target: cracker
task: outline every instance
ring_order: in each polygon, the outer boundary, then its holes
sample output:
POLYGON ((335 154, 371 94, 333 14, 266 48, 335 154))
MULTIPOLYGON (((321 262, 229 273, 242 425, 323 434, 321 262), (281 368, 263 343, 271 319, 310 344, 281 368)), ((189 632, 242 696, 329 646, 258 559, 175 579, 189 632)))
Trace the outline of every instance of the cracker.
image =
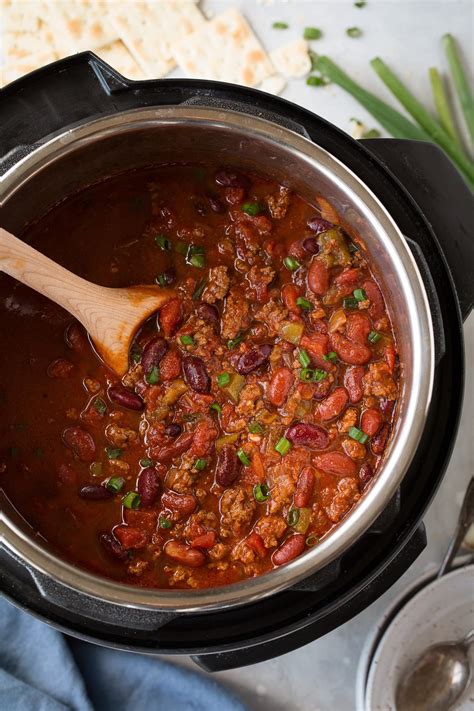
POLYGON ((38 16, 37 7, 40 3, 36 2, 30 2, 26 1, 20 3, 15 0, 3 0, 0 4, 0 13, 1 25, 3 32, 34 32, 38 30, 40 21, 38 16))
POLYGON ((280 73, 287 77, 293 77, 297 78, 302 77, 309 73, 311 69, 311 61, 308 52, 308 43, 303 39, 298 39, 288 44, 280 47, 271 52, 270 57, 275 69, 280 73))
POLYGON ((32 54, 27 57, 17 60, 13 63, 0 67, 0 78, 3 85, 15 80, 24 75, 52 62, 57 60, 57 55, 52 52, 45 52, 41 53, 32 54))
POLYGON ((2 42, 2 51, 5 64, 10 64, 18 60, 22 60, 26 58, 30 55, 36 55, 54 51, 53 40, 53 35, 50 29, 44 24, 40 24, 38 29, 34 32, 24 32, 8 31, 3 33, 2 42))
POLYGON ((65 56, 88 49, 93 50, 112 42, 119 37, 115 30, 107 20, 108 3, 101 0, 51 0, 49 4, 50 12, 49 24, 53 32, 54 49, 61 56, 65 56))
POLYGON ((134 80, 140 80, 146 78, 143 72, 121 40, 116 41, 94 51, 98 56, 126 78, 134 80))
POLYGON ((164 0, 160 0, 157 2, 149 2, 152 11, 155 19, 155 31, 159 36, 159 42, 165 53, 171 59, 173 59, 172 48, 173 43, 188 35, 202 28, 206 23, 204 16, 197 7, 195 0, 178 0, 174 1, 164 0))
POLYGON ((268 56, 242 15, 235 8, 230 8, 202 26, 197 31, 173 45, 173 54, 178 64, 188 76, 209 79, 213 79, 253 86, 257 85, 267 77, 275 73, 268 56))
POLYGON ((280 75, 276 74, 263 80, 257 88, 262 91, 276 95, 281 93, 286 87, 287 83, 284 77, 280 75))

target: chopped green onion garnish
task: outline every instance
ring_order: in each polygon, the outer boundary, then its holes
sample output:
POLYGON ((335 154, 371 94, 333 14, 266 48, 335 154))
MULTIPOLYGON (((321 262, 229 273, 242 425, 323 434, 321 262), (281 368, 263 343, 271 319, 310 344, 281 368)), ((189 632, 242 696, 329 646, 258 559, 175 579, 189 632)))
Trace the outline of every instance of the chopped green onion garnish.
POLYGON ((190 265, 195 267, 198 268, 203 268, 205 265, 205 258, 204 254, 191 254, 191 255, 187 257, 187 261, 190 265))
POLYGON ((147 382, 152 385, 158 383, 160 375, 159 368, 155 365, 151 370, 145 377, 146 382, 147 382))
POLYGON ((311 27, 305 27, 303 35, 304 39, 309 40, 316 40, 321 38, 322 36, 322 32, 319 28, 311 27))
POLYGON ((155 280, 158 285, 162 287, 166 287, 168 284, 168 280, 166 275, 164 274, 160 274, 156 276, 155 280))
POLYGON ((96 398, 93 402, 93 406, 97 413, 102 415, 106 412, 107 408, 107 406, 103 399, 99 398, 96 398))
POLYGON ((250 216, 256 216, 261 213, 265 209, 262 205, 257 202, 244 202, 241 207, 241 211, 245 213, 250 216))
POLYGON ((362 289, 355 289, 353 293, 354 298, 359 302, 367 300, 367 296, 365 291, 362 289))
POLYGON ((374 330, 372 330, 368 335, 368 339, 371 343, 375 344, 382 338, 381 334, 374 330))
POLYGON ((310 310, 313 308, 313 304, 310 301, 303 297, 298 297, 296 301, 297 306, 306 310, 310 310))
POLYGON ((275 446, 275 450, 282 456, 286 455, 289 451, 291 447, 291 444, 289 440, 284 437, 281 437, 275 446))
POLYGON ((328 82, 323 78, 319 76, 315 75, 310 75, 312 76, 308 76, 306 80, 306 84, 310 86, 325 86, 328 82))
POLYGON ((227 348, 230 350, 234 349, 234 348, 242 342, 243 338, 243 334, 239 334, 233 339, 231 339, 227 341, 227 348))
POLYGON ((381 136, 381 132, 374 128, 367 131, 365 131, 362 135, 362 139, 378 138, 381 136))
POLYGON ((284 22, 274 22, 272 26, 275 29, 283 30, 288 28, 288 24, 284 22))
POLYGON ((183 345, 187 345, 191 346, 194 345, 194 341, 191 335, 182 335, 180 338, 180 340, 183 345))
POLYGON ((362 35, 362 31, 360 28, 356 27, 351 27, 346 30, 346 34, 350 37, 353 38, 357 38, 361 36, 362 35))
POLYGON ((94 462, 90 465, 89 469, 93 477, 98 477, 102 475, 102 462, 94 462))
POLYGON ((200 299, 205 288, 208 282, 204 279, 200 279, 196 284, 195 288, 192 295, 192 299, 196 301, 200 299))
POLYGON ((270 491, 268 485, 264 484, 258 484, 254 486, 253 493, 255 500, 260 503, 264 502, 270 498, 270 491))
POLYGON ((227 386, 230 382, 230 375, 228 372, 224 372, 217 375, 217 382, 219 387, 223 387, 227 386))
POLYGON ((142 468, 146 468, 154 466, 154 461, 148 458, 144 458, 140 460, 139 463, 142 468))
POLYGON ((141 498, 138 492, 132 491, 126 494, 122 499, 122 503, 126 508, 131 509, 136 509, 140 506, 141 498))
POLYGON ((251 462, 249 458, 245 452, 241 447, 237 452, 237 455, 239 459, 244 466, 249 466, 251 462))
POLYGON ((298 508, 291 508, 288 513, 287 520, 288 525, 292 527, 296 525, 298 521, 300 516, 300 512, 298 508))
POLYGON ((194 469, 198 471, 202 471, 206 468, 207 464, 207 460, 203 458, 200 458, 195 461, 194 465, 194 469))
POLYGON ((248 428, 249 432, 252 434, 262 434, 263 432, 263 428, 260 423, 256 422, 257 421, 253 421, 249 423, 248 428))
POLYGON ((211 404, 210 409, 215 411, 219 414, 223 413, 222 412, 222 409, 220 405, 216 402, 215 402, 211 404))
POLYGON ((307 369, 311 361, 309 355, 306 350, 302 349, 300 349, 298 354, 298 358, 300 363, 303 368, 307 369))
POLYGON ((331 352, 330 352, 326 355, 322 356, 325 361, 329 361, 334 363, 337 362, 337 354, 333 351, 331 352))
POLYGON ((117 459, 121 457, 123 453, 123 449, 119 448, 113 448, 107 447, 105 451, 106 451, 107 457, 111 460, 117 459))
POLYGON ((353 426, 349 428, 348 433, 349 437, 363 444, 367 441, 368 437, 368 435, 363 432, 363 431, 356 427, 353 426))
POLYGON ((283 260, 284 265, 288 270, 293 271, 297 270, 300 266, 299 262, 295 259, 289 256, 283 260))
POLYGON ((119 493, 122 489, 124 485, 125 481, 123 477, 112 477, 107 481, 106 486, 106 488, 115 493, 119 493))
POLYGON ((364 0, 359 0, 355 2, 354 1, 354 6, 358 8, 362 8, 366 6, 367 2, 364 0))
POLYGON ((306 382, 319 382, 323 380, 323 379, 327 377, 327 372, 321 369, 317 369, 303 368, 300 372, 300 379, 306 382))
POLYGON ((306 538, 306 542, 305 540, 307 546, 310 547, 314 546, 319 540, 319 539, 315 534, 311 534, 306 538))
POLYGON ((159 518, 159 527, 164 529, 168 529, 171 527, 172 523, 169 519, 162 515, 159 518))
POLYGON ((348 297, 343 299, 343 308, 347 310, 353 310, 358 308, 358 303, 359 303, 357 299, 353 297, 348 297))
POLYGON ((130 352, 130 357, 133 363, 139 363, 141 359, 141 352, 137 347, 133 347, 131 353, 130 352))
POLYGON ((172 249, 172 245, 171 241, 167 238, 165 234, 159 234, 155 236, 155 241, 156 245, 160 247, 163 251, 168 251, 172 249))
POLYGON ((175 247, 175 251, 179 253, 180 254, 187 255, 189 250, 189 245, 185 242, 178 242, 175 247))

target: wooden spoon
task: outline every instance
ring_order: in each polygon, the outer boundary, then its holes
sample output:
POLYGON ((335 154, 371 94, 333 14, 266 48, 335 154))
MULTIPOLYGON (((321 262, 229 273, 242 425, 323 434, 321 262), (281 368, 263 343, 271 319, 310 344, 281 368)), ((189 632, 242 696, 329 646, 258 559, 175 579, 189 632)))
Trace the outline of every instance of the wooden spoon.
POLYGON ((109 367, 121 375, 127 370, 131 341, 144 320, 157 310, 174 295, 172 291, 155 286, 134 286, 126 288, 110 288, 99 286, 77 276, 54 262, 4 229, 0 227, 0 270, 44 295, 71 313, 88 331, 99 354, 109 367))

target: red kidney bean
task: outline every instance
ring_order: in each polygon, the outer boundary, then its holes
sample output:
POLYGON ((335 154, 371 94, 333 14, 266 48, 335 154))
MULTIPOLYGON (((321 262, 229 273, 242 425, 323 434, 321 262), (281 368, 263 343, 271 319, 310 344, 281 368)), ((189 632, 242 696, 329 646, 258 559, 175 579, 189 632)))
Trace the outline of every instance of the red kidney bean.
POLYGON ((303 335, 300 342, 301 347, 308 350, 310 355, 316 365, 326 370, 330 370, 330 364, 324 360, 324 355, 328 354, 329 338, 326 333, 314 333, 309 335, 303 335))
POLYGON ((190 567, 201 567, 205 562, 205 555, 201 550, 192 548, 184 543, 174 540, 170 540, 165 545, 163 550, 168 557, 177 562, 190 567))
POLYGON ((248 187, 250 183, 248 178, 240 173, 231 169, 224 169, 224 168, 217 171, 215 175, 215 179, 216 183, 224 187, 242 188, 244 189, 248 187))
POLYGON ((321 233, 333 228, 334 226, 333 224, 319 216, 312 217, 307 223, 307 227, 317 234, 321 233))
POLYGON ((361 426, 362 431, 370 437, 373 437, 379 430, 382 425, 383 421, 382 413, 378 409, 374 408, 368 408, 362 413, 361 420, 361 426))
POLYGON ((147 467, 141 471, 138 478, 137 489, 141 499, 141 505, 145 507, 153 506, 157 498, 159 490, 159 482, 156 470, 152 467, 147 467))
POLYGON ((65 379, 69 377, 72 373, 75 367, 73 363, 65 359, 60 358, 50 363, 47 369, 47 374, 49 378, 65 379))
POLYGON ((367 462, 360 467, 359 473, 359 479, 362 485, 362 488, 366 488, 365 487, 373 477, 374 473, 371 466, 367 462))
POLYGON ((288 537, 273 554, 272 559, 273 564, 278 566, 289 562, 301 554, 305 547, 305 536, 302 534, 295 534, 288 537))
POLYGON ((361 312, 347 315, 347 319, 345 331, 348 338, 358 344, 367 344, 367 337, 371 330, 371 325, 367 316, 361 312))
POLYGON ((309 467, 305 467, 301 472, 298 480, 294 496, 294 505, 299 508, 307 507, 313 493, 315 481, 313 470, 309 467))
POLYGON ((80 426, 70 426, 65 429, 62 434, 62 438, 64 442, 74 453, 81 461, 88 463, 92 462, 95 457, 96 449, 94 440, 89 432, 80 426))
POLYGON ((262 344, 248 351, 239 357, 235 365, 235 368, 240 375, 247 375, 254 371, 266 363, 272 350, 272 346, 268 344, 262 344))
POLYGON ((354 477, 357 473, 357 467, 354 461, 341 452, 334 451, 322 454, 315 458, 315 465, 320 469, 327 473, 333 474, 339 476, 343 476, 354 477))
POLYGON ((100 485, 87 485, 82 487, 79 491, 80 497, 85 499, 92 500, 96 500, 96 501, 109 499, 113 497, 113 492, 108 489, 104 486, 100 485))
POLYGON ((183 371, 185 379, 188 384, 194 391, 204 394, 210 392, 211 381, 204 362, 199 356, 186 356, 183 360, 183 371))
POLYGON ((267 552, 264 542, 261 536, 254 531, 249 534, 245 542, 260 558, 264 558, 266 556, 267 552))
POLYGON ((163 358, 160 365, 160 379, 164 382, 178 378, 181 373, 181 357, 177 351, 168 351, 163 358))
POLYGON ((164 338, 158 336, 151 339, 144 347, 141 359, 141 364, 146 375, 149 374, 154 367, 158 367, 163 357, 168 349, 168 345, 164 338))
POLYGON ((379 431, 371 440, 371 446, 373 453, 377 455, 381 455, 385 449, 389 434, 390 428, 388 424, 385 424, 379 431))
POLYGON ((314 255, 318 254, 320 247, 317 241, 314 237, 309 237, 305 239, 304 238, 303 244, 302 242, 303 247, 309 254, 314 255))
POLYGON ((370 315, 373 320, 377 320, 384 314, 385 308, 383 297, 377 285, 374 281, 368 280, 363 283, 362 287, 371 303, 368 310, 370 315))
POLYGON ((102 545, 110 555, 120 560, 128 559, 128 555, 126 550, 122 546, 112 535, 107 533, 103 533, 100 537, 100 541, 102 545))
POLYGON ((290 442, 296 446, 303 446, 315 449, 325 449, 329 443, 329 436, 326 430, 317 425, 309 423, 296 423, 288 428, 285 436, 290 442))
POLYGON ((215 472, 216 483, 223 487, 228 487, 237 479, 240 470, 239 463, 235 450, 230 446, 225 446, 219 454, 215 472))
POLYGON ((209 531, 199 536, 198 536, 192 540, 191 545, 192 548, 201 548, 208 549, 212 548, 215 544, 217 539, 217 535, 215 531, 209 531))
POLYGON ((281 407, 286 400, 294 381, 294 377, 292 372, 289 368, 281 367, 276 369, 269 384, 268 393, 268 399, 275 407, 281 407))
POLYGON ((67 345, 73 350, 77 352, 82 352, 88 347, 88 342, 86 334, 84 330, 81 325, 76 322, 72 322, 66 329, 65 334, 65 340, 67 345))
POLYGON ((354 404, 360 401, 363 396, 363 378, 365 371, 363 366, 351 366, 346 369, 344 377, 344 385, 349 395, 350 402, 354 404))
POLYGON ((140 411, 143 409, 144 405, 142 398, 137 394, 121 384, 112 385, 108 390, 108 395, 111 401, 127 409, 136 411, 140 411))
POLYGON ((181 454, 189 448, 193 440, 193 432, 185 432, 173 443, 160 449, 155 456, 160 463, 166 463, 170 461, 175 457, 181 454))
POLYGON ((216 306, 212 304, 203 303, 198 307, 197 311, 200 317, 204 320, 212 325, 218 325, 220 320, 219 312, 216 306))
POLYGON ((313 398, 318 401, 321 400, 327 396, 329 392, 331 387, 331 383, 327 377, 321 381, 316 383, 311 383, 314 390, 313 398))
POLYGON ((313 259, 310 265, 308 273, 308 285, 310 290, 317 295, 322 296, 327 292, 329 285, 329 271, 320 259, 313 259))
POLYGON ((396 363, 396 357, 397 355, 396 350, 393 344, 387 344, 384 349, 384 357, 387 364, 391 373, 394 371, 396 363))
POLYGON ((225 211, 225 207, 223 203, 217 197, 213 195, 208 193, 207 197, 211 210, 216 213, 222 213, 225 211))
POLYGON ((122 546, 125 550, 134 549, 140 549, 145 547, 148 542, 148 536, 144 531, 124 524, 125 525, 119 525, 114 528, 114 534, 122 546))
POLYGON ((197 505, 197 499, 191 494, 179 494, 171 490, 166 490, 161 497, 161 502, 163 506, 177 513, 182 517, 190 515, 195 509, 197 505))
POLYGON ((180 299, 172 299, 163 305, 158 315, 158 322, 165 336, 168 337, 172 336, 182 319, 182 304, 180 299))
POLYGON ((346 337, 338 333, 333 333, 330 337, 331 344, 333 349, 342 361, 349 364, 360 365, 367 363, 371 359, 372 353, 368 346, 352 342, 346 337))
POLYGON ((320 417, 324 421, 332 419, 338 416, 346 406, 348 399, 348 394, 344 387, 338 387, 320 403, 318 411, 320 417))
POLYGON ((385 398, 381 398, 380 401, 379 405, 382 412, 386 417, 388 417, 392 414, 395 403, 395 400, 389 400, 385 398))
POLYGON ((299 292, 295 285, 291 283, 287 283, 282 287, 281 292, 281 296, 284 304, 289 311, 295 314, 300 315, 300 309, 296 302, 299 295, 299 292))
POLYGON ((182 428, 180 424, 176 423, 172 423, 164 427, 164 434, 169 437, 173 437, 174 438, 180 435, 182 431, 182 428))
MULTIPOLYGON (((346 286, 351 288, 351 290, 355 289, 359 280, 360 273, 358 268, 346 268, 335 278, 334 283, 338 286, 346 286)), ((352 292, 350 291, 346 295, 352 292)))

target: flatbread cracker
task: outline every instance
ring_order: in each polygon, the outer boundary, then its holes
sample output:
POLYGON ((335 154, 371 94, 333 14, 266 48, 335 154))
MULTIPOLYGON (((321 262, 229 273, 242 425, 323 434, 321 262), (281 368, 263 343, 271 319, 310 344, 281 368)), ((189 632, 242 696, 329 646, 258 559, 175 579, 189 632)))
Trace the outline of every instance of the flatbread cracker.
POLYGON ((44 52, 42 53, 32 54, 25 58, 18 60, 13 64, 8 64, 0 68, 0 79, 3 86, 15 80, 28 73, 59 59, 56 54, 51 52, 44 52))
POLYGON ((5 32, 34 32, 39 29, 39 18, 37 10, 38 2, 31 2, 25 1, 20 3, 16 0, 3 0, 0 4, 0 28, 5 32))
POLYGON ((220 80, 251 86, 257 85, 267 77, 275 73, 268 56, 242 15, 236 9, 232 8, 217 16, 191 35, 173 45, 173 54, 179 66, 191 77, 220 80))
POLYGON ((298 39, 288 44, 280 47, 271 52, 270 57, 275 69, 280 73, 287 77, 293 77, 297 78, 302 77, 309 73, 311 69, 311 61, 308 52, 308 43, 303 39, 298 39))
POLYGON ((102 0, 51 0, 49 4, 50 12, 49 24, 53 32, 54 49, 61 56, 67 56, 76 52, 87 50, 93 50, 106 45, 118 39, 118 34, 107 19, 107 12, 110 5, 102 0))
POLYGON ((148 2, 154 15, 156 32, 159 36, 160 44, 170 59, 173 59, 172 50, 173 43, 182 38, 202 28, 206 23, 206 19, 196 5, 196 0, 158 0, 158 2, 148 2))
POLYGON ((262 91, 276 95, 281 93, 286 87, 287 83, 284 77, 280 75, 276 74, 263 80, 257 88, 262 91))
POLYGON ((134 80, 140 80, 146 78, 143 72, 121 40, 116 40, 115 42, 95 50, 96 54, 107 63, 126 78, 134 80))

